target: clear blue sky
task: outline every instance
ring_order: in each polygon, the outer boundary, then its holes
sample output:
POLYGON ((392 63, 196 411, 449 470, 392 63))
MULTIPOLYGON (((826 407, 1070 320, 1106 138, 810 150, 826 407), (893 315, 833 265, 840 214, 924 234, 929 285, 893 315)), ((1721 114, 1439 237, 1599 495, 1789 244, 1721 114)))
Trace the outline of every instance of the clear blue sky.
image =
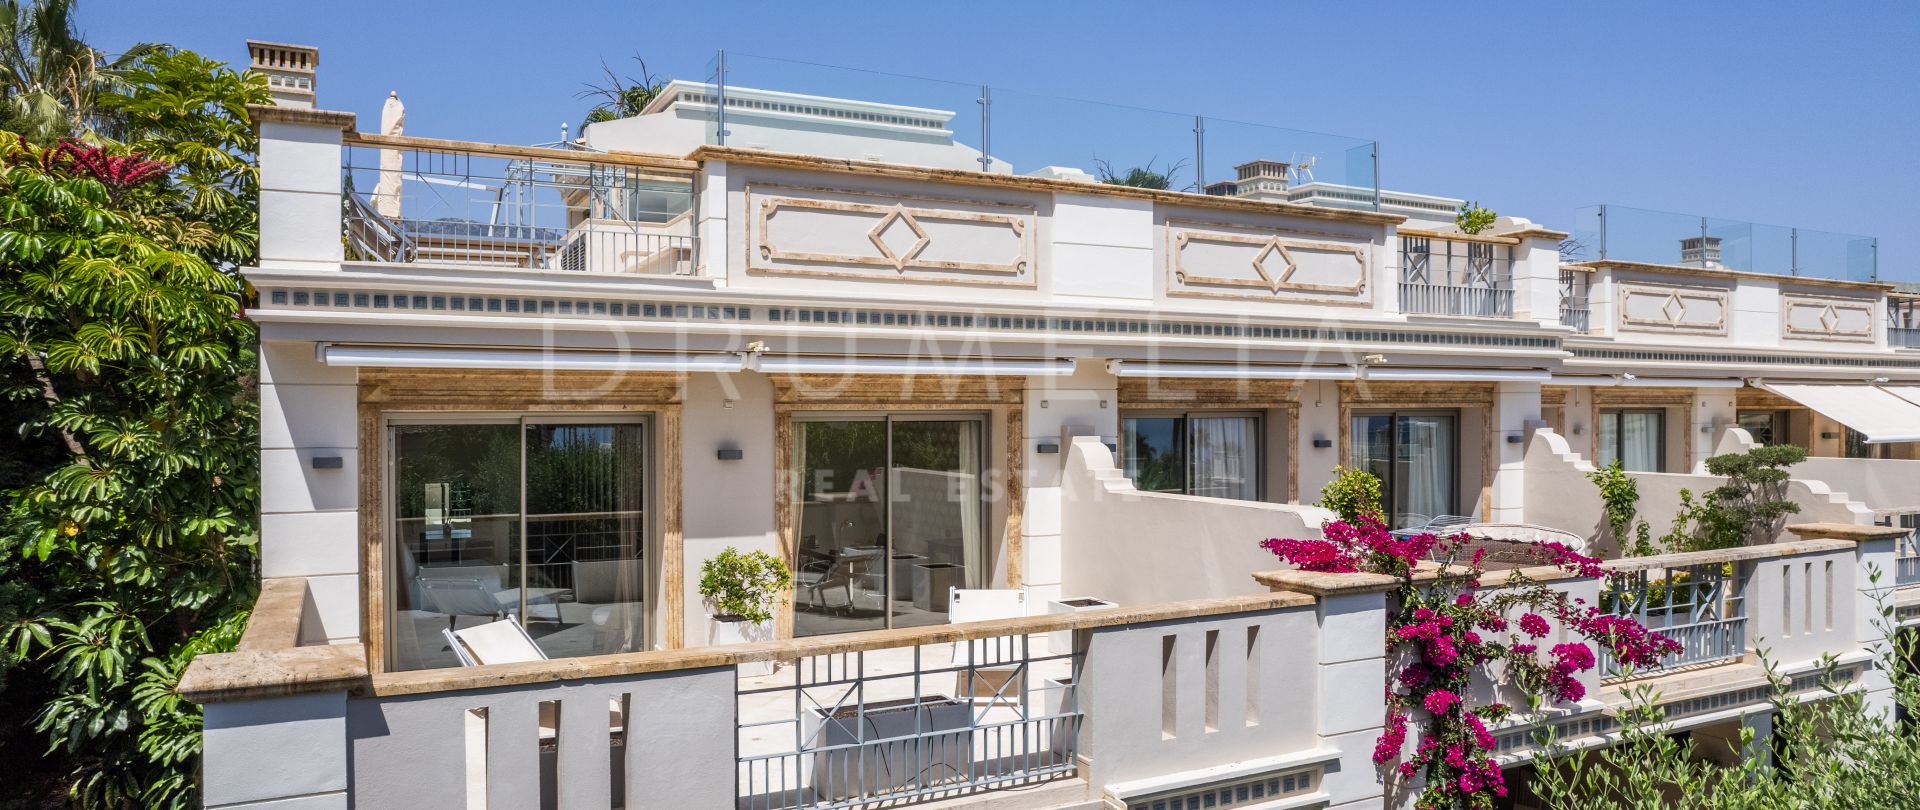
POLYGON ((111 2, 82 0, 81 22, 90 41, 112 51, 138 40, 163 41, 243 64, 246 37, 316 44, 322 51, 319 90, 322 107, 355 111, 370 130, 387 91, 398 90, 408 105, 409 134, 521 143, 550 141, 588 105, 574 94, 602 77, 601 60, 630 73, 637 53, 660 75, 699 79, 717 48, 1042 93, 1209 115, 1380 140, 1385 187, 1468 198, 1555 227, 1572 228, 1575 208, 1601 202, 1878 236, 1882 278, 1920 281, 1920 5, 1870 2, 1784 6, 1738 3, 1250 3, 886 2, 408 2, 111 2))

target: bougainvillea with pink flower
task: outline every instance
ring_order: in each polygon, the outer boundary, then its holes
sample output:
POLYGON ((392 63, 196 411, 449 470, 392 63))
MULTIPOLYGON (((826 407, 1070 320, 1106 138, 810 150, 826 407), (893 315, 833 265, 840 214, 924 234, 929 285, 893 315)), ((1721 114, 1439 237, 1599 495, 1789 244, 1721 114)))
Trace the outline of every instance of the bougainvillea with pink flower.
MULTIPOLYGON (((1545 703, 1580 701, 1587 693, 1578 676, 1599 665, 1593 643, 1619 663, 1650 668, 1680 645, 1628 618, 1605 613, 1512 569, 1493 587, 1482 588, 1484 549, 1464 556, 1465 535, 1394 534, 1373 514, 1362 513, 1325 525, 1322 539, 1268 539, 1260 545, 1301 570, 1332 573, 1376 572, 1400 579, 1386 638, 1389 660, 1401 662, 1388 680, 1386 728, 1375 744, 1374 761, 1402 779, 1421 778, 1417 809, 1492 808, 1507 792, 1502 771, 1493 758, 1497 743, 1488 726, 1509 717, 1513 709, 1500 703, 1469 704, 1471 675, 1496 663, 1504 680, 1545 703), (1540 647, 1555 621, 1585 639, 1540 647), (1409 726, 1418 723, 1418 742, 1408 751, 1409 726), (1421 564, 1438 557, 1456 561, 1447 567, 1421 564)), ((1607 576, 1599 561, 1556 543, 1535 546, 1536 564, 1555 566, 1577 577, 1607 576)))

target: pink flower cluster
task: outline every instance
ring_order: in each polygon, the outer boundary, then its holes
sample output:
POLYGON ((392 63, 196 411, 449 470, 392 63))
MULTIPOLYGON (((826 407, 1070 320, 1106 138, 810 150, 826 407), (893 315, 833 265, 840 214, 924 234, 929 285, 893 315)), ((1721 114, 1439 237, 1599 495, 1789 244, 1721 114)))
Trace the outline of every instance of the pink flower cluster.
MULTIPOLYGON (((1485 552, 1473 553, 1467 576, 1415 584, 1413 573, 1421 561, 1458 548, 1467 538, 1422 534, 1397 538, 1375 519, 1328 523, 1318 540, 1269 539, 1260 545, 1301 570, 1330 573, 1370 572, 1400 578, 1400 611, 1388 626, 1388 646, 1412 654, 1387 687, 1388 718, 1372 757, 1382 767, 1407 754, 1394 768, 1401 776, 1426 778, 1419 807, 1487 807, 1491 796, 1507 796, 1503 773, 1491 758, 1498 744, 1487 725, 1509 715, 1501 704, 1473 707, 1465 699, 1477 666, 1491 660, 1506 661, 1523 687, 1553 701, 1580 701, 1586 694, 1578 676, 1598 665, 1595 648, 1584 643, 1556 644, 1540 657, 1541 641, 1553 632, 1551 619, 1595 642, 1618 659, 1646 667, 1677 648, 1677 644, 1627 618, 1613 616, 1538 583, 1513 578, 1484 594, 1479 591, 1485 552), (1423 725, 1416 750, 1406 753, 1410 725, 1417 716, 1423 725), (1515 608, 1526 610, 1513 622, 1504 617, 1515 608)), ((1541 560, 1583 577, 1605 576, 1599 561, 1554 542, 1537 550, 1541 560)))
POLYGON ((1602 612, 1590 607, 1585 614, 1577 616, 1571 623, 1584 635, 1605 645, 1614 659, 1620 663, 1643 669, 1657 666, 1664 657, 1681 652, 1681 645, 1670 638, 1650 630, 1634 619, 1602 612))
POLYGON ((1394 574, 1403 574, 1438 551, 1455 546, 1465 541, 1465 535, 1447 538, 1428 533, 1400 537, 1393 534, 1383 523, 1369 517, 1356 522, 1332 521, 1322 529, 1324 540, 1302 540, 1274 538, 1263 541, 1261 546, 1302 570, 1332 573, 1349 573, 1365 570, 1394 574))
POLYGON ((1327 540, 1303 540, 1272 538, 1262 542, 1261 546, 1304 571, 1331 573, 1353 573, 1359 570, 1356 562, 1347 550, 1327 540))

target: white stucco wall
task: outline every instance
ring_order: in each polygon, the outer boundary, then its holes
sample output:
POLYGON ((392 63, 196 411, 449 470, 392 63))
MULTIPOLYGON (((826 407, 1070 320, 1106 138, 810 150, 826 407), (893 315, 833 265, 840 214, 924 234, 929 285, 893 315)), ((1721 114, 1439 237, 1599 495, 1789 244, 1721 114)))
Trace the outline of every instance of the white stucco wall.
MULTIPOLYGON (((1552 431, 1536 431, 1525 456, 1525 522, 1574 532, 1584 537, 1593 537, 1610 556, 1618 552, 1617 546, 1603 541, 1608 529, 1596 487, 1586 476, 1595 466, 1571 450, 1565 439, 1552 431)), ((1696 498, 1724 482, 1722 478, 1701 474, 1653 473, 1629 473, 1636 482, 1640 498, 1638 508, 1639 519, 1648 522, 1655 542, 1670 530, 1680 503, 1679 490, 1688 489, 1696 498)), ((1830 522, 1848 524, 1871 524, 1873 515, 1865 506, 1834 493, 1822 481, 1790 480, 1787 498, 1800 506, 1800 512, 1791 518, 1792 523, 1830 522)), ((1774 542, 1792 539, 1790 534, 1783 530, 1774 542)))
POLYGON ((1258 543, 1269 538, 1314 539, 1333 514, 1320 508, 1137 491, 1115 463, 1111 452, 1097 440, 1083 437, 1072 442, 1061 484, 1061 537, 1063 585, 1069 596, 1090 596, 1128 605, 1258 593, 1264 589, 1252 580, 1252 573, 1284 566, 1258 543))

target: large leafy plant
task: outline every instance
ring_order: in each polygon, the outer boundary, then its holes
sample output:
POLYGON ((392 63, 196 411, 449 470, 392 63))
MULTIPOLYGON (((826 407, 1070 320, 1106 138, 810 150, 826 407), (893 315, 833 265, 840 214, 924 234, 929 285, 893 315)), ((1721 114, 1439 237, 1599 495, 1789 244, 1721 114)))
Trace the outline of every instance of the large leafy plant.
POLYGON ((752 623, 768 622, 791 582, 791 576, 787 568, 780 560, 764 551, 744 552, 730 546, 703 563, 699 589, 702 596, 711 602, 717 616, 735 616, 752 623))
POLYGON ((47 739, 49 763, 64 769, 71 802, 90 807, 197 807, 198 710, 169 695, 187 661, 198 652, 231 648, 253 596, 257 499, 257 404, 249 383, 255 367, 253 326, 242 317, 246 291, 234 270, 250 260, 257 244, 255 142, 243 106, 268 100, 263 79, 241 75, 193 54, 160 52, 123 74, 126 89, 94 100, 120 123, 116 144, 99 131, 40 147, 11 132, 0 133, 0 279, 0 386, 27 469, 15 470, 0 533, 0 580, 13 588, 0 617, 7 691, 44 698, 29 722, 47 739))

